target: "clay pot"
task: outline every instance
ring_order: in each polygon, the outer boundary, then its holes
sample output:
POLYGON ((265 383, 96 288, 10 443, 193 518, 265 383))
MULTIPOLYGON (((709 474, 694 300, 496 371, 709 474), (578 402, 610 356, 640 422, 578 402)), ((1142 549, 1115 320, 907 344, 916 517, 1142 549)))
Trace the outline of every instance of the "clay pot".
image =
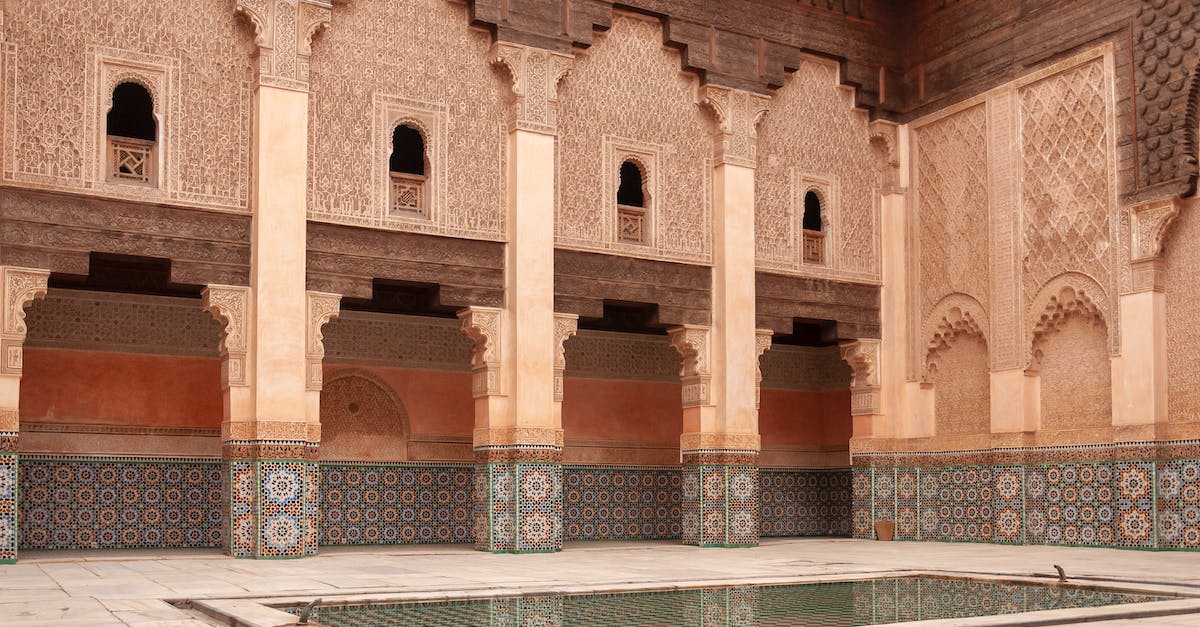
POLYGON ((895 527, 895 522, 888 520, 879 520, 874 523, 874 526, 877 540, 882 541, 889 541, 893 540, 895 527))

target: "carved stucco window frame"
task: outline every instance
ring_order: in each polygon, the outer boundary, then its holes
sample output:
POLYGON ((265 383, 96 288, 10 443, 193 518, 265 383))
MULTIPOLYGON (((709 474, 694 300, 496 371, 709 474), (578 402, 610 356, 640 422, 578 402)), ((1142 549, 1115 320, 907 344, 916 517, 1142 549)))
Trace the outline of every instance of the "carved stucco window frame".
POLYGON ((91 183, 93 187, 115 195, 159 199, 168 196, 175 178, 173 169, 176 162, 173 122, 178 118, 179 62, 176 58, 105 47, 95 46, 90 48, 86 80, 91 106, 85 117, 87 154, 92 155, 91 183), (109 145, 107 130, 107 115, 113 104, 113 91, 118 85, 129 82, 144 87, 151 96, 156 129, 151 181, 147 183, 133 183, 110 178, 109 145))
POLYGON ((663 213, 657 210, 662 200, 662 177, 658 174, 663 163, 664 146, 610 135, 605 135, 602 144, 602 159, 604 194, 605 202, 611 202, 611 209, 604 212, 606 238, 616 250, 643 255, 658 248, 657 234, 661 231, 659 222, 663 213), (622 164, 629 160, 641 169, 645 216, 645 235, 642 242, 633 242, 620 239, 617 198, 617 193, 620 187, 620 172, 622 164))
POLYGON ((797 268, 830 268, 834 267, 831 251, 836 250, 838 214, 840 195, 840 183, 837 177, 829 174, 810 172, 794 169, 791 172, 791 225, 795 239, 795 264, 797 268), (803 227, 804 209, 804 200, 808 192, 814 192, 821 203, 821 213, 823 240, 822 263, 805 262, 804 243, 805 231, 803 227))
POLYGON ((443 222, 446 175, 444 168, 448 164, 446 134, 448 112, 446 106, 376 92, 374 96, 373 114, 374 162, 373 168, 375 196, 373 204, 376 208, 376 221, 382 226, 402 229, 406 226, 425 227, 416 229, 424 231, 430 226, 443 222), (391 185, 390 160, 393 144, 393 131, 399 125, 406 125, 417 131, 423 139, 425 152, 424 213, 391 214, 391 185))

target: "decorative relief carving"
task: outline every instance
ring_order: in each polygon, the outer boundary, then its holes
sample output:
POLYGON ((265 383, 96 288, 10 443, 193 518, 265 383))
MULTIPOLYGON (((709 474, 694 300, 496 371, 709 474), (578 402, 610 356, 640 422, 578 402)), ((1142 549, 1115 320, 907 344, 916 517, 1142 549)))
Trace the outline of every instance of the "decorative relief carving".
POLYGON ((758 129, 755 201, 756 223, 756 258, 758 267, 787 273, 876 283, 880 280, 877 187, 867 112, 853 108, 852 93, 839 85, 838 69, 835 63, 806 58, 771 101, 771 114, 764 118, 758 129), (797 190, 801 172, 806 177, 838 182, 838 198, 828 219, 832 240, 828 244, 825 265, 801 265, 803 193, 797 190))
POLYGON ((251 325, 251 288, 244 286, 210 285, 205 287, 202 293, 202 308, 224 325, 220 338, 220 352, 222 359, 222 379, 224 387, 248 385, 247 380, 248 335, 251 325))
POLYGON ((496 308, 471 306, 458 312, 461 323, 461 330, 474 341, 474 350, 471 357, 472 377, 472 391, 475 398, 502 394, 501 367, 501 329, 503 310, 496 308))
POLYGON ((506 152, 505 79, 489 65, 490 34, 470 28, 466 5, 444 0, 381 0, 374 2, 353 2, 338 6, 338 26, 322 34, 313 47, 309 116, 309 216, 313 220, 467 238, 500 240, 504 237, 506 152), (392 123, 400 118, 387 113, 408 111, 421 119, 431 118, 437 123, 426 146, 435 183, 437 215, 428 220, 388 218, 385 212, 387 177, 379 174, 379 164, 386 164, 390 155, 392 123))
POLYGON ((557 124, 558 85, 571 69, 574 59, 571 55, 498 40, 493 45, 489 57, 493 64, 504 67, 510 76, 511 84, 511 94, 508 125, 510 131, 523 130, 555 135, 557 124))
POLYGON ((444 172, 447 162, 447 107, 434 103, 419 102, 406 98, 375 92, 374 99, 373 167, 376 183, 373 187, 375 211, 369 224, 376 221, 384 226, 401 228, 414 231, 436 233, 445 201, 445 179, 444 172), (392 211, 390 159, 393 147, 393 132, 401 123, 419 131, 424 143, 426 164, 425 179, 421 187, 425 195, 423 213, 392 211))
POLYGON ((217 357, 218 351, 220 324, 207 313, 198 309, 195 299, 73 290, 50 290, 45 299, 30 306, 27 311, 28 333, 24 346, 31 347, 205 357, 217 357))
POLYGON ((711 370, 710 339, 711 331, 709 327, 693 325, 684 325, 669 329, 668 333, 672 346, 682 355, 682 365, 680 371, 680 377, 683 387, 682 394, 684 407, 698 407, 710 405, 711 370))
POLYGON ((579 332, 571 341, 565 344, 565 356, 566 376, 573 378, 589 378, 646 381, 679 382, 679 355, 666 336, 622 333, 584 330, 579 332))
POLYGON ((18 3, 7 9, 5 27, 8 36, 2 52, 4 87, 2 91, 6 138, 3 180, 31 187, 100 191, 108 195, 244 210, 247 206, 249 186, 251 91, 247 81, 252 51, 236 43, 243 39, 237 17, 224 3, 211 1, 155 3, 152 7, 132 0, 99 3, 82 0, 47 3, 18 3), (160 176, 161 190, 140 186, 103 184, 99 142, 113 85, 123 80, 137 80, 153 92, 167 171, 160 176))
POLYGON ((578 316, 574 314, 554 313, 554 320, 555 359, 554 364, 554 400, 560 403, 563 399, 563 378, 566 365, 565 341, 576 334, 578 329, 578 316))
POLYGON ((352 368, 331 373, 320 398, 321 446, 322 461, 336 460, 359 461, 402 461, 407 459, 407 442, 410 431, 408 414, 402 401, 388 383, 369 372, 352 368))
POLYGON ((1121 288, 1137 292, 1163 289, 1162 252, 1169 230, 1180 213, 1183 201, 1178 198, 1170 198, 1139 204, 1122 213, 1122 240, 1128 239, 1129 277, 1128 285, 1121 288))
POLYGON ((605 134, 603 138, 603 187, 606 192, 606 200, 610 208, 615 206, 620 183, 620 169, 625 161, 631 161, 638 166, 642 174, 644 205, 642 236, 636 243, 623 243, 621 236, 621 225, 616 211, 609 210, 603 212, 605 232, 612 232, 613 250, 636 252, 655 246, 657 214, 654 208, 663 191, 662 184, 663 177, 659 175, 660 164, 665 162, 663 155, 669 151, 669 147, 605 134))
MULTIPOLYGON (((1132 68, 1136 68, 1136 99, 1137 187, 1147 187, 1196 176, 1197 150, 1196 134, 1198 109, 1196 99, 1200 94, 1196 63, 1198 58, 1197 5, 1191 0, 1177 1, 1140 2, 1137 17, 1132 24, 1134 32, 1132 68)), ((1168 193, 1175 195, 1185 187, 1181 185, 1168 193)))
MULTIPOLYGON (((1110 111, 1104 58, 1095 59, 1024 86, 1019 90, 1021 129, 1021 205, 1023 213, 1023 266, 1022 281, 1025 300, 1029 301, 1053 277, 1065 271, 1079 272, 1095 278, 1105 287, 1113 284, 1115 244, 1114 226, 1111 216, 1115 215, 1108 122, 1110 111)), ((1104 296, 1110 288, 1104 287, 1099 295, 1104 296)))
POLYGON ((880 413, 881 396, 880 391, 881 385, 879 368, 881 340, 861 339, 840 344, 841 357, 849 364, 853 374, 851 382, 851 415, 868 415, 880 413))
POLYGON ((23 346, 27 332, 25 308, 36 299, 44 298, 47 291, 47 283, 50 271, 4 266, 0 272, 3 284, 3 308, 0 313, 3 317, 0 336, 0 344, 2 351, 0 358, 0 373, 8 375, 20 375, 23 367, 23 346))
POLYGON ((322 327, 333 318, 339 315, 341 295, 319 292, 307 291, 306 358, 308 375, 305 389, 316 391, 321 391, 322 387, 324 349, 322 327))
POLYGON ((900 181, 900 161, 898 147, 898 127, 895 123, 884 120, 872 120, 869 124, 870 144, 872 153, 875 159, 880 193, 885 194, 904 193, 900 181))
POLYGON ((324 327, 325 362, 367 364, 403 368, 458 371, 469 370, 473 346, 472 341, 460 332, 460 321, 440 318, 349 311, 342 313, 324 327))
POLYGON ((696 103, 696 78, 680 72, 679 53, 664 46, 660 23, 638 17, 615 14, 610 32, 597 36, 597 43, 577 57, 574 69, 561 82, 558 101, 556 244, 561 247, 696 263, 711 263, 712 133, 696 103), (653 220, 654 246, 617 243, 612 211, 616 188, 609 185, 615 169, 604 166, 610 154, 604 138, 630 137, 658 152, 653 220))
POLYGON ((936 436, 962 436, 990 434, 990 380, 988 346, 981 334, 966 326, 963 331, 948 338, 948 343, 939 349, 931 365, 927 383, 932 384, 934 396, 935 432, 936 436))
POLYGON ((237 0, 235 11, 246 17, 254 31, 255 43, 258 47, 257 78, 261 84, 304 91, 308 80, 312 38, 321 30, 329 26, 331 15, 331 2, 325 0, 237 0))
POLYGON ((921 380, 927 383, 931 381, 931 371, 936 370, 938 354, 948 348, 958 336, 978 335, 986 345, 988 324, 985 311, 978 301, 966 294, 951 294, 937 304, 927 320, 922 337, 926 339, 921 372, 921 380))
POLYGON ((849 389, 852 377, 850 366, 841 358, 839 346, 813 347, 782 345, 776 344, 761 357, 763 377, 762 387, 768 389, 777 389, 818 392, 849 389))
POLYGON ((1028 369, 1037 372, 1042 356, 1042 346, 1047 336, 1055 332, 1072 316, 1091 321, 1101 328, 1106 327, 1103 307, 1105 303, 1103 292, 1097 283, 1089 277, 1074 273, 1069 273, 1055 278, 1037 295, 1030 305, 1030 316, 1027 322, 1029 336, 1027 358, 1028 369))
POLYGON ((710 84, 703 87, 700 99, 716 114, 716 125, 714 141, 714 160, 718 165, 725 164, 754 168, 757 164, 757 128, 759 123, 769 110, 771 100, 765 96, 742 90, 728 88, 710 84))

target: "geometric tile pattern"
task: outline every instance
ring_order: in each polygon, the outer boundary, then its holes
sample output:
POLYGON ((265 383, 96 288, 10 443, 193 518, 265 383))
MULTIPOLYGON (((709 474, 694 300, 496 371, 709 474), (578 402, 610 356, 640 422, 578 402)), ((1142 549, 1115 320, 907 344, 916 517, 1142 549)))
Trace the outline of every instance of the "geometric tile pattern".
POLYGON ((492 462, 475 464, 475 483, 473 493, 475 519, 474 532, 476 549, 498 553, 556 552, 562 550, 563 532, 563 468, 559 462, 492 462))
POLYGON ((761 509, 760 518, 760 536, 831 536, 848 537, 851 533, 851 473, 847 470, 787 470, 759 469, 761 509))
POLYGON ((1165 547, 1187 549, 1200 549, 1200 460, 1189 459, 1158 462, 1157 481, 1157 498, 1158 546, 1165 547))
POLYGON ((728 547, 757 546, 759 537, 759 516, 760 512, 758 468, 753 466, 717 464, 699 464, 683 466, 682 543, 699 546, 719 546, 728 547))
POLYGON ((1200 549, 1200 459, 1179 459, 1158 461, 1133 460, 957 466, 901 467, 855 467, 852 472, 852 529, 854 538, 874 538, 872 526, 876 520, 895 520, 897 539, 1141 548, 1200 549))
POLYGON ((423 543, 471 543, 473 467, 469 464, 443 465, 339 463, 321 463, 320 468, 320 545, 367 545, 423 543))
MULTIPOLYGON (((310 620, 334 627, 382 627, 391 625, 452 627, 467 626, 564 625, 591 627, 618 624, 631 627, 693 626, 698 627, 732 626, 787 627, 818 624, 824 627, 843 627, 923 620, 961 620, 970 617, 1063 608, 1090 607, 1160 600, 1164 597, 1073 588, 914 577, 803 585, 688 589, 658 592, 504 598, 487 600, 389 604, 332 605, 316 608, 310 620)), ((291 607, 284 610, 299 615, 301 607, 291 607)))
POLYGON ((18 486, 3 478, 16 469, 16 457, 0 457, 0 501, 19 486, 20 544, 25 549, 146 548, 216 547, 221 545, 221 466, 217 461, 140 458, 136 460, 102 458, 55 458, 24 456, 21 460, 18 486))
POLYGON ((18 459, 16 453, 6 453, 0 452, 0 563, 12 563, 17 559, 18 533, 17 499, 18 493, 18 459))
POLYGON ((679 468, 563 466, 564 499, 564 532, 566 540, 632 540, 680 538, 682 533, 681 520, 681 473, 679 468))
POLYGON ((226 488, 229 498, 227 549, 230 555, 237 557, 270 558, 295 558, 316 555, 318 539, 319 497, 319 473, 314 462, 295 460, 239 460, 226 462, 226 488))

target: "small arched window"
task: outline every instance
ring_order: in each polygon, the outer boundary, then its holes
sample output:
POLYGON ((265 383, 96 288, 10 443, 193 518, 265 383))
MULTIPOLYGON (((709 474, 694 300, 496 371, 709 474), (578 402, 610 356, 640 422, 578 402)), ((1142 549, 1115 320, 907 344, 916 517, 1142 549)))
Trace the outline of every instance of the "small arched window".
POLYGON ((112 104, 106 119, 106 133, 109 145, 108 167, 111 179, 127 182, 154 184, 155 180, 154 170, 157 139, 157 123, 155 119, 153 98, 145 86, 132 82, 122 82, 113 89, 112 104))
POLYGON ((647 221, 648 205, 644 184, 646 174, 638 163, 631 160, 626 160, 621 163, 619 174, 619 186, 617 192, 618 240, 631 243, 644 244, 648 243, 647 221))
POLYGON ((390 188, 389 208, 392 215, 414 215, 427 216, 426 187, 427 177, 427 163, 425 141, 420 131, 406 123, 394 127, 392 138, 392 149, 389 160, 390 188))
POLYGON ((824 225, 822 213, 822 203, 821 198, 815 190, 809 190, 804 197, 804 211, 802 220, 803 238, 803 258, 806 263, 824 264, 824 225))

